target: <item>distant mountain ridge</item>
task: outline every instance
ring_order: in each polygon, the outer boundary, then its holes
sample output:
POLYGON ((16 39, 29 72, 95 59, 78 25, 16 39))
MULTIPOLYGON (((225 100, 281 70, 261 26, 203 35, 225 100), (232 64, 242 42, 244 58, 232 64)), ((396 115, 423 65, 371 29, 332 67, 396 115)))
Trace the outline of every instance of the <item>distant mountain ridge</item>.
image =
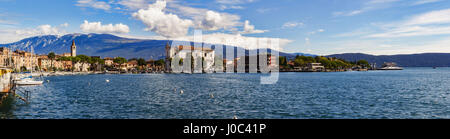
MULTIPOLYGON (((168 42, 172 42, 169 40, 156 40, 134 39, 119 37, 114 35, 108 34, 68 34, 63 36, 49 35, 43 36, 39 36, 27 38, 17 42, 8 44, 0 44, 0 47, 6 47, 15 46, 15 48, 28 51, 31 46, 33 47, 35 53, 40 54, 47 54, 50 52, 54 52, 58 54, 66 53, 70 52, 70 46, 73 40, 75 41, 77 48, 77 54, 82 54, 90 56, 111 57, 116 57, 118 56, 128 58, 160 59, 165 58, 165 47, 168 42)), ((293 54, 280 52, 280 56, 294 57, 298 54, 293 54)), ((306 55, 312 55, 310 54, 303 54, 306 55)))
POLYGON ((74 40, 77 46, 77 54, 82 54, 92 56, 110 57, 114 57, 119 56, 129 58, 142 56, 143 58, 150 59, 150 58, 157 59, 164 57, 165 46, 168 41, 166 40, 146 40, 132 39, 124 38, 108 34, 67 34, 69 35, 60 36, 50 35, 27 38, 17 42, 9 44, 0 44, 0 47, 5 47, 16 46, 17 49, 24 50, 29 50, 30 46, 32 46, 36 54, 47 54, 50 52, 54 52, 58 54, 66 53, 70 52, 70 46, 72 41, 74 40))
POLYGON ((326 56, 327 57, 334 57, 344 59, 350 61, 366 60, 370 63, 376 63, 378 67, 379 66, 386 62, 394 62, 403 67, 450 67, 450 53, 433 53, 413 54, 391 55, 382 55, 378 56, 359 53, 346 53, 344 54, 338 54, 326 56))

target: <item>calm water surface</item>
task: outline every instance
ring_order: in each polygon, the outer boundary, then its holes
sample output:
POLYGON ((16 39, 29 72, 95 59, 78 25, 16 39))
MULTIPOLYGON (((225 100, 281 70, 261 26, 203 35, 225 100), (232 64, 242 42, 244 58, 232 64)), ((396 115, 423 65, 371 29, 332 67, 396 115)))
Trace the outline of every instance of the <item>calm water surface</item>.
POLYGON ((51 81, 42 86, 28 87, 23 88, 33 92, 30 104, 25 104, 17 99, 11 106, 0 109, 0 118, 23 119, 117 119, 181 119, 185 118, 202 119, 231 119, 235 115, 242 119, 271 119, 350 118, 354 119, 371 118, 450 118, 450 68, 409 68, 403 71, 339 72, 341 73, 281 73, 279 83, 272 85, 260 85, 261 74, 197 74, 191 75, 183 74, 115 75, 57 76, 43 78, 51 81), (184 94, 180 94, 180 90, 184 90, 184 94), (109 84, 104 80, 110 80, 109 84))

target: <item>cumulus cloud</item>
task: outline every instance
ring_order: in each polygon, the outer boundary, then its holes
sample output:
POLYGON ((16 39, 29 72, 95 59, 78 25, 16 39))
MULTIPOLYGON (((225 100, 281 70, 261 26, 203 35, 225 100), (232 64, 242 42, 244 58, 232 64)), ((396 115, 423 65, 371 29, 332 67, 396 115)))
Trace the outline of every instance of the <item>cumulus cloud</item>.
POLYGON ((167 9, 167 11, 170 11, 176 14, 189 19, 190 20, 192 20, 195 25, 194 27, 198 29, 208 30, 209 31, 213 31, 223 29, 232 31, 238 29, 235 27, 243 25, 240 21, 240 16, 238 15, 220 12, 213 11, 208 9, 200 8, 189 7, 174 3, 170 4, 171 9, 167 9))
POLYGON ((240 17, 238 16, 228 14, 224 13, 220 13, 212 11, 207 11, 203 18, 200 22, 197 22, 197 27, 201 29, 212 31, 221 29, 225 29, 226 30, 231 29, 239 24, 240 17))
POLYGON ((254 25, 251 25, 249 21, 247 20, 246 19, 244 26, 244 31, 241 32, 241 34, 255 34, 268 32, 268 30, 256 30, 254 25))
POLYGON ((4 27, 0 26, 0 44, 3 44, 16 42, 21 40, 25 38, 37 36, 50 35, 58 35, 58 36, 62 35, 67 34, 67 32, 61 28, 55 27, 51 25, 45 24, 46 25, 42 25, 35 27, 37 28, 26 28, 26 29, 15 27, 4 27))
POLYGON ((102 1, 92 0, 78 0, 76 5, 82 7, 91 7, 97 9, 106 10, 110 10, 111 8, 111 6, 107 3, 102 1))
POLYGON ((49 35, 61 35, 66 33, 65 31, 61 30, 56 27, 52 27, 52 26, 47 24, 45 25, 41 25, 34 29, 30 29, 18 30, 15 31, 16 34, 22 36, 32 36, 49 35))
POLYGON ((79 26, 81 27, 80 28, 83 32, 92 33, 127 33, 130 31, 128 26, 123 24, 122 23, 113 25, 113 24, 104 25, 103 26, 101 22, 89 22, 85 20, 83 24, 79 26))
POLYGON ((133 17, 141 21, 147 26, 146 30, 156 32, 156 33, 165 37, 177 37, 186 35, 189 29, 193 24, 192 20, 187 20, 179 18, 178 16, 170 13, 166 13, 163 11, 166 7, 167 5, 166 1, 162 1, 158 0, 156 3, 149 5, 147 9, 142 9, 132 14, 133 17))

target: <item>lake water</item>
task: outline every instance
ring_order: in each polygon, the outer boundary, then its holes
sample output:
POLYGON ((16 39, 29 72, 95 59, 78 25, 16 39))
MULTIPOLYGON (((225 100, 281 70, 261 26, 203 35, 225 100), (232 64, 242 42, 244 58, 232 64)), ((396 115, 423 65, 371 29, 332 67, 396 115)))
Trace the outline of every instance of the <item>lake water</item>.
POLYGON ((230 119, 236 116, 241 119, 272 119, 349 118, 353 119, 368 118, 382 119, 387 118, 450 118, 450 68, 408 68, 402 71, 339 72, 335 73, 280 73, 280 78, 278 84, 268 85, 260 85, 261 74, 194 74, 114 75, 60 76, 47 77, 43 79, 51 81, 42 86, 26 87, 22 89, 32 90, 32 96, 29 105, 17 100, 11 106, 0 109, 0 118, 35 119, 142 119, 230 119), (109 84, 104 80, 110 80, 109 84))

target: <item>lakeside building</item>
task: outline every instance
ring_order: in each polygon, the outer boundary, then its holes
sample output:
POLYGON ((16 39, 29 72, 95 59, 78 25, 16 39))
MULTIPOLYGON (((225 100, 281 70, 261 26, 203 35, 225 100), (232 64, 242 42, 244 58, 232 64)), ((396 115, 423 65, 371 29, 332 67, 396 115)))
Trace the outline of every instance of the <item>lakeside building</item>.
POLYGON ((3 48, 0 48, 0 66, 8 66, 14 69, 18 69, 19 70, 21 69, 30 70, 35 67, 37 66, 37 57, 32 55, 31 53, 19 50, 12 51, 9 49, 5 47, 1 47, 3 48))
POLYGON ((114 62, 114 58, 107 57, 105 58, 104 59, 106 67, 107 66, 113 66, 114 62))
POLYGON ((319 71, 325 71, 325 67, 320 63, 308 63, 307 65, 308 71, 314 71, 312 72, 319 71))
MULTIPOLYGON (((242 73, 245 68, 245 72, 260 72, 264 71, 265 72, 270 70, 271 71, 279 71, 279 67, 278 62, 275 61, 279 59, 276 56, 267 53, 261 54, 250 56, 242 56, 234 59, 232 62, 234 66, 234 70, 242 73), (240 63, 243 67, 238 66, 240 63), (263 58, 265 59, 260 59, 263 58)), ((231 61, 225 61, 228 62, 223 64, 228 66, 225 67, 230 67, 229 63, 227 63, 231 61)))
POLYGON ((165 67, 164 64, 160 65, 162 64, 157 65, 155 60, 148 60, 150 61, 146 61, 146 69, 150 72, 158 72, 165 71, 165 67))
POLYGON ((18 50, 13 51, 8 48, 4 47, 0 47, 0 66, 9 66, 16 70, 14 71, 34 70, 49 71, 55 68, 61 70, 87 71, 89 71, 89 63, 78 62, 74 64, 72 61, 61 61, 56 59, 63 57, 72 57, 76 56, 76 46, 74 40, 71 47, 71 53, 64 53, 60 55, 56 55, 55 59, 51 59, 46 55, 37 55, 26 51, 18 50))
POLYGON ((193 46, 185 46, 181 45, 176 47, 171 47, 167 42, 166 49, 166 72, 172 72, 171 65, 172 59, 176 57, 182 59, 184 62, 184 59, 188 59, 193 58, 193 67, 202 67, 201 69, 204 71, 193 71, 196 72, 196 73, 206 71, 206 72, 210 71, 214 71, 213 64, 214 66, 215 51, 211 49, 207 48, 197 48, 193 46))
POLYGON ((129 70, 136 69, 134 68, 138 67, 138 62, 135 60, 131 60, 133 61, 128 61, 126 64, 126 69, 129 70))

